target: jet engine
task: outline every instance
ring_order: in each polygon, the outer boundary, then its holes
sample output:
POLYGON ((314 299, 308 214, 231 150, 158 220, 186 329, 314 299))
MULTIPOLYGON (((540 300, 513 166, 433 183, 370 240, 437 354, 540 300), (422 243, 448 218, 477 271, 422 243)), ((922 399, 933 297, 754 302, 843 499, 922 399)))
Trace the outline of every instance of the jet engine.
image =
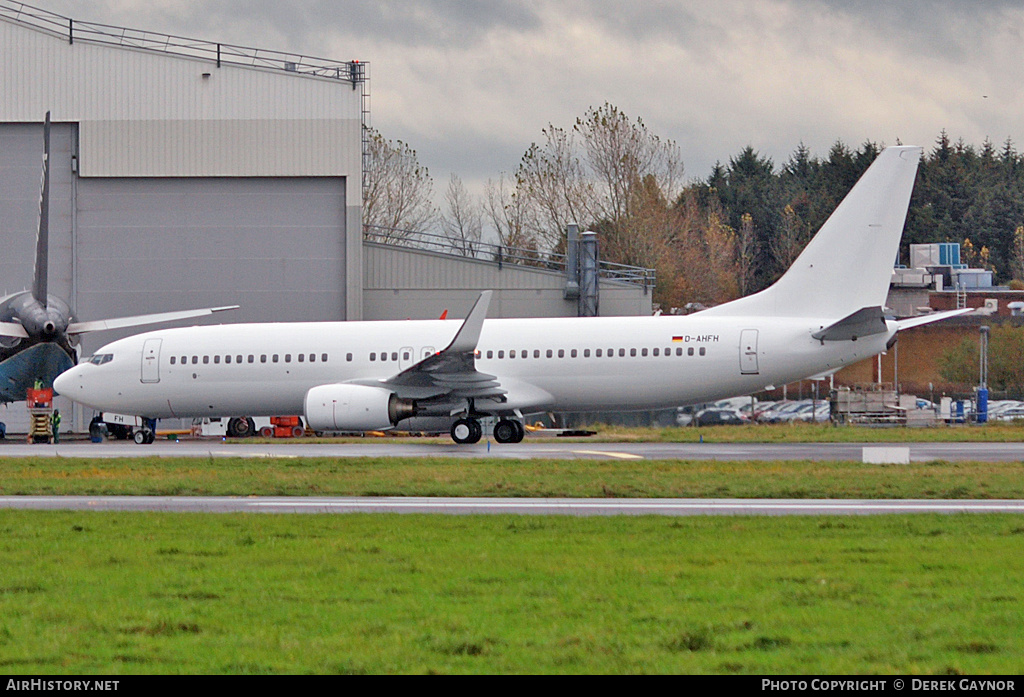
POLYGON ((402 399, 387 389, 380 387, 346 384, 330 384, 314 387, 307 392, 304 403, 305 417, 309 428, 318 431, 356 431, 379 430, 391 428, 401 420, 413 416, 415 412, 415 404, 410 400, 402 399))

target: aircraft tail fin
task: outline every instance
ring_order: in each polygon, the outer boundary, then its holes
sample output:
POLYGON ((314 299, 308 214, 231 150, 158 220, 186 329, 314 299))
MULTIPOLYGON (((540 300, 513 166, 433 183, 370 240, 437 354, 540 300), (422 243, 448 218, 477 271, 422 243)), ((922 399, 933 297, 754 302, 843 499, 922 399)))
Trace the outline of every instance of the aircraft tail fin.
POLYGON ((50 112, 48 111, 45 118, 44 127, 44 151, 42 169, 39 219, 38 223, 36 247, 34 277, 32 289, 33 297, 43 306, 47 306, 48 282, 48 233, 50 189, 49 185, 50 175, 50 112))
POLYGON ((904 225, 922 148, 914 146, 897 146, 884 149, 782 277, 774 284, 761 292, 703 311, 708 314, 731 316, 751 315, 844 318, 863 308, 884 307, 904 225))

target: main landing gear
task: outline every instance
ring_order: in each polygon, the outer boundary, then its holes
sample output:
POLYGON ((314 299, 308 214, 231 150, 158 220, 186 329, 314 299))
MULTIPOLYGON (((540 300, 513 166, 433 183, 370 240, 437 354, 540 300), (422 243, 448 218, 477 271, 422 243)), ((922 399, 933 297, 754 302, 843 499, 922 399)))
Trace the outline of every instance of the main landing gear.
MULTIPOLYGON (((474 418, 460 418, 453 423, 450 431, 453 441, 458 444, 473 444, 479 442, 482 436, 482 428, 478 420, 474 418)), ((498 443, 518 443, 522 441, 525 435, 525 428, 520 421, 513 419, 500 419, 493 428, 493 436, 498 443)))

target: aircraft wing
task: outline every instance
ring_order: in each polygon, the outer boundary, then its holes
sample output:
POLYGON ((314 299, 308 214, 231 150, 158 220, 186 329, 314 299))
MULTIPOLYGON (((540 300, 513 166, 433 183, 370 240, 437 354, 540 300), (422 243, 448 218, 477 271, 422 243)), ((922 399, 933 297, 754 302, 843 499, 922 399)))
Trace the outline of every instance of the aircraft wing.
POLYGON ((95 331, 125 328, 157 323, 200 317, 227 310, 238 309, 239 305, 229 306, 143 315, 82 322, 73 322, 68 325, 67 334, 74 335, 95 331))
POLYGON ((493 291, 483 291, 449 346, 409 368, 385 380, 379 381, 353 381, 353 383, 388 387, 400 397, 419 399, 439 397, 466 399, 502 398, 506 393, 495 376, 477 371, 475 364, 479 339, 493 291))

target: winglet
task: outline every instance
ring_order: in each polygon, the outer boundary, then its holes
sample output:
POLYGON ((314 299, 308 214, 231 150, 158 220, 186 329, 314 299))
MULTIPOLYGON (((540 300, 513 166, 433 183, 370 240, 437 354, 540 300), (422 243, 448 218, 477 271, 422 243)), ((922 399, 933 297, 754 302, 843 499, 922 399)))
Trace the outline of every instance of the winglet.
POLYGON ((49 208, 50 128, 50 111, 45 115, 44 130, 44 147, 40 201, 40 207, 36 242, 35 271, 32 292, 34 298, 45 308, 47 304, 48 284, 48 230, 49 208))
POLYGON ((476 350, 482 328, 493 292, 489 290, 482 292, 467 316, 455 337, 445 351, 455 353, 471 353, 476 350))

